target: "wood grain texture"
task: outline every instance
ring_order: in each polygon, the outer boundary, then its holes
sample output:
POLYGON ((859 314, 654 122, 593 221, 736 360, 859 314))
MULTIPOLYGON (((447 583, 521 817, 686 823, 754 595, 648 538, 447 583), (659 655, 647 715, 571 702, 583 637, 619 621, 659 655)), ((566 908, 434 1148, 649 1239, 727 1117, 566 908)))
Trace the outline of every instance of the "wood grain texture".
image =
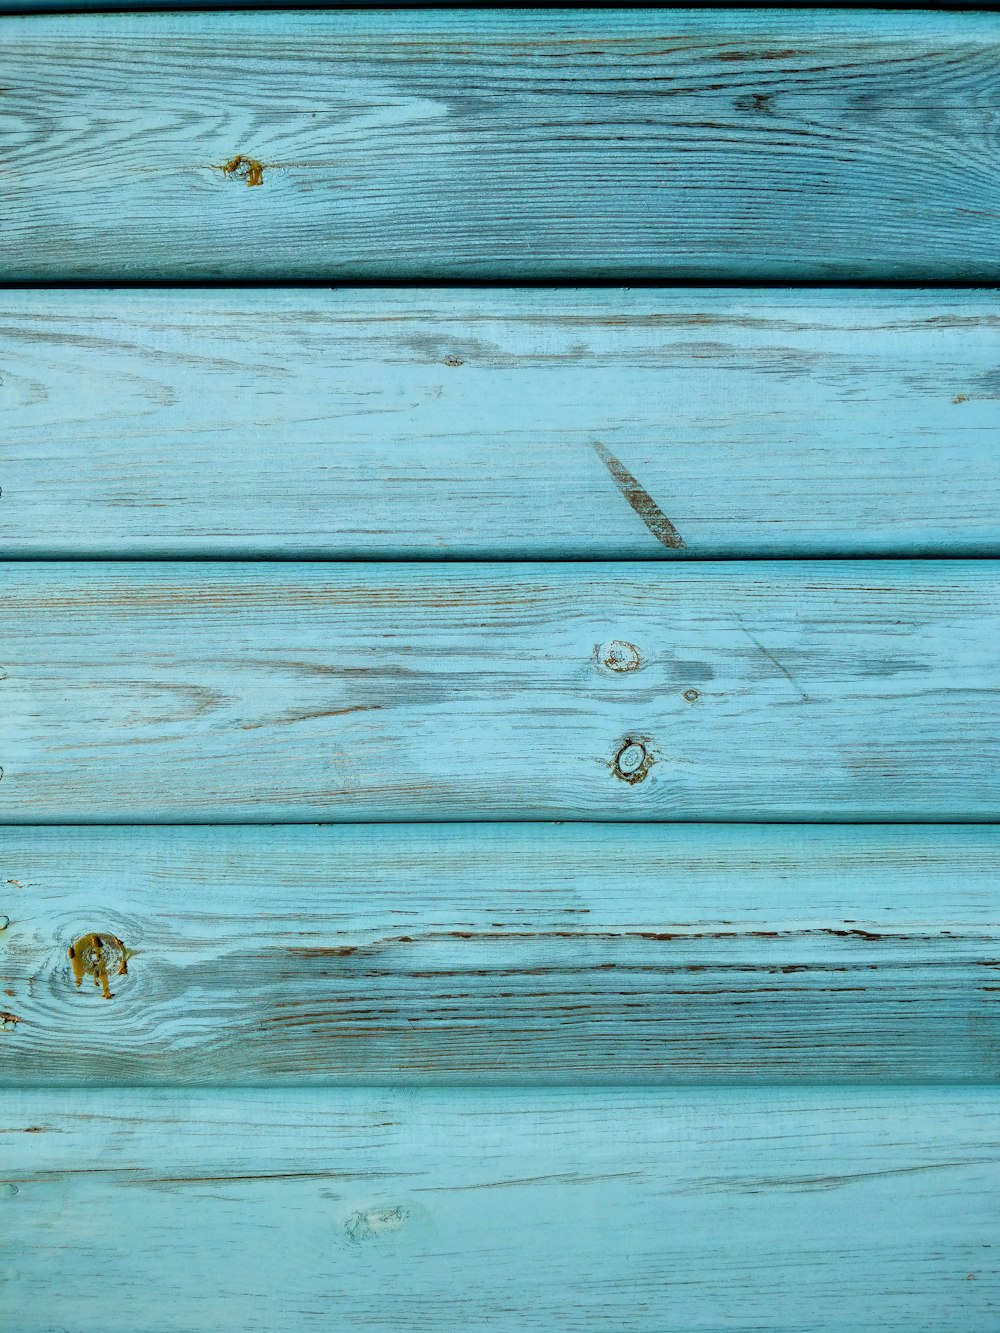
POLYGON ((996 645, 1000 638, 1000 566, 991 561, 758 562, 746 564, 532 564, 12 563, 5 568, 0 728, 0 820, 13 823, 603 818, 617 819, 990 820, 1000 812, 996 645))
POLYGON ((659 1084, 794 1082, 995 1082, 1000 1075, 1000 829, 979 827, 493 825, 446 825, 0 829, 0 1010, 0 1084, 23 1085, 448 1084, 659 1084), (109 1001, 91 973, 76 987, 68 949, 97 936, 107 960, 109 1001), (114 975, 121 948, 129 951, 126 976, 114 975))
POLYGON ((1000 16, 990 13, 617 10, 424 11, 27 16, 2 19, 0 72, 5 122, 2 278, 8 281, 196 279, 483 280, 804 279, 994 281, 1000 276, 1000 173, 996 156, 1000 97, 1000 16))
POLYGON ((697 1093, 589 1090, 293 1093, 146 1093, 91 1090, 5 1094, 2 1099, 0 1310, 7 1333, 101 1333, 117 1318, 139 1333, 346 1327, 386 1330, 625 1330, 629 1333, 747 1330, 936 1333, 992 1329, 998 1321, 998 1095, 988 1090, 725 1090, 697 1093))
POLYGON ((480 291, 184 291, 8 291, 0 294, 0 396, 5 424, 0 506, 0 552, 10 557, 554 558, 937 555, 989 555, 999 552, 1000 298, 993 292, 480 291), (621 467, 668 519, 675 538, 629 501, 615 479, 621 467))

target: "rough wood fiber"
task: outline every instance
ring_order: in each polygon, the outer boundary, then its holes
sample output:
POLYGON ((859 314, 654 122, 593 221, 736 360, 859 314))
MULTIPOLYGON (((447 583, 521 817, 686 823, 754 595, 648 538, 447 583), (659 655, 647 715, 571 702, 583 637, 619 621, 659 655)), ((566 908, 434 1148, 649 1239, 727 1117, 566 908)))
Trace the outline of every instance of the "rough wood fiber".
POLYGON ((0 697, 0 821, 15 823, 545 818, 867 820, 993 820, 1000 812, 1000 728, 996 705, 996 646, 1000 639, 1000 566, 991 561, 758 562, 747 564, 280 564, 12 563, 4 571, 0 697))
POLYGON ((995 1082, 1000 1074, 1000 830, 980 827, 396 825, 121 829, 0 829, 0 1009, 0 1080, 4 1085, 360 1083, 666 1083, 854 1080, 995 1082), (69 948, 83 969, 95 936, 107 969, 106 1000, 94 966, 76 987, 69 948))
POLYGON ((298 1093, 294 1094, 88 1091, 8 1094, 0 1098, 0 1142, 17 1147, 17 1161, 2 1167, 0 1297, 5 1333, 103 1333, 116 1318, 141 1333, 292 1329, 467 1330, 657 1333, 726 1330, 952 1333, 993 1329, 997 1325, 1000 1167, 997 1094, 986 1090, 723 1090, 695 1093, 585 1090, 298 1093))
POLYGON ((477 291, 184 291, 9 291, 0 295, 0 395, 4 416, 0 551, 9 557, 675 558, 689 556, 988 554, 1000 551, 1000 298, 993 292, 477 291))
POLYGON ((0 20, 0 83, 5 123, 2 278, 11 281, 292 278, 494 280, 826 279, 995 281, 1000 275, 1000 173, 997 169, 1000 19, 996 14, 616 9, 605 11, 418 11, 30 16, 0 20))

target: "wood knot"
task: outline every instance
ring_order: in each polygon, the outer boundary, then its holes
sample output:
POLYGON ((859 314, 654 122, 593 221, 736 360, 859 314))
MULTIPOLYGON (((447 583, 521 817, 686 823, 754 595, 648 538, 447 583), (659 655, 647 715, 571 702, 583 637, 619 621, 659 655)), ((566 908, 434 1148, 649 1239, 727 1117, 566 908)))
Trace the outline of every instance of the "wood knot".
POLYGON ((234 177, 245 181, 248 187, 260 186, 263 182, 263 168, 260 162, 242 155, 238 155, 222 166, 223 173, 228 177, 234 177))
POLYGON ((642 664, 638 649, 631 642, 619 640, 612 640, 598 647, 597 657, 600 664, 609 670, 618 673, 628 673, 639 669, 642 664))
POLYGON ((76 986, 80 987, 85 976, 90 976, 93 980, 95 987, 101 990, 105 999, 114 998, 108 978, 127 975, 127 962, 132 953, 117 936, 107 933, 92 933, 80 937, 68 949, 68 957, 71 963, 76 986))
POLYGON ((687 701, 692 703, 696 701, 700 698, 700 692, 696 689, 690 688, 683 691, 683 698, 687 701))
POLYGON ((401 1205, 390 1205, 359 1210, 351 1215, 343 1226, 350 1241, 357 1243, 376 1240, 403 1227, 410 1216, 409 1210, 401 1205))
POLYGON ((630 736, 622 742, 615 753, 611 766, 616 777, 630 784, 637 784, 645 779, 653 761, 653 757, 644 741, 630 736))

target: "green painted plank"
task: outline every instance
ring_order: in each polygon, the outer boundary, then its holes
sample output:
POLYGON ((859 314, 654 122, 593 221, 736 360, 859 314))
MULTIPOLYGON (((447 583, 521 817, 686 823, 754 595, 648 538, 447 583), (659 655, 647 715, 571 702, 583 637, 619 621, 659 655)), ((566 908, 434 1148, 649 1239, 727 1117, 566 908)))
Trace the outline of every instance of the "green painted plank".
POLYGON ((0 1082, 3 1086, 348 1084, 671 1084, 995 1082, 999 1076, 1000 830, 981 826, 425 825, 0 829, 0 1011, 0 1082))
POLYGON ((112 1321, 144 1333, 294 1329, 469 1330, 655 1333, 733 1330, 935 1333, 995 1328, 1000 1290, 998 1097, 986 1089, 626 1091, 587 1090, 289 1093, 84 1090, 4 1094, 0 1099, 2 1130, 0 1313, 6 1333, 103 1333, 112 1321))
POLYGON ((519 280, 804 279, 996 281, 1000 273, 1000 174, 991 168, 1000 102, 1000 16, 992 13, 616 10, 444 10, 28 16, 0 20, 0 72, 5 121, 2 278, 9 281, 222 279, 519 280))
POLYGON ((993 820, 1000 814, 996 647, 1000 639, 1000 565, 990 561, 757 562, 700 564, 10 563, 3 569, 0 823, 449 819, 993 820))
POLYGON ((1000 296, 995 292, 545 290, 541 291, 118 290, 8 291, 0 294, 0 398, 5 410, 0 552, 10 557, 556 558, 937 555, 988 555, 1000 551, 1000 371, 1000 296))

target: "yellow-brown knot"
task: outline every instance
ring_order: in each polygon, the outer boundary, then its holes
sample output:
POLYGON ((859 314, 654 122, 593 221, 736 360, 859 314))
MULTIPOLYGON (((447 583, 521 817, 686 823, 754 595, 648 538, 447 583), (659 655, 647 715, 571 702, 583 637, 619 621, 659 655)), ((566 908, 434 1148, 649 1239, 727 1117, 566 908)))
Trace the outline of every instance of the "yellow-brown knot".
POLYGON ((127 975, 127 962, 132 953, 116 935, 105 933, 92 933, 80 937, 68 949, 68 956, 72 966, 76 987, 80 987, 85 976, 92 977, 95 987, 100 989, 105 999, 114 998, 108 978, 127 975))
POLYGON ((243 155, 238 155, 225 164, 221 168, 224 174, 245 181, 248 187, 260 186, 263 182, 263 166, 258 160, 249 158, 243 155))

